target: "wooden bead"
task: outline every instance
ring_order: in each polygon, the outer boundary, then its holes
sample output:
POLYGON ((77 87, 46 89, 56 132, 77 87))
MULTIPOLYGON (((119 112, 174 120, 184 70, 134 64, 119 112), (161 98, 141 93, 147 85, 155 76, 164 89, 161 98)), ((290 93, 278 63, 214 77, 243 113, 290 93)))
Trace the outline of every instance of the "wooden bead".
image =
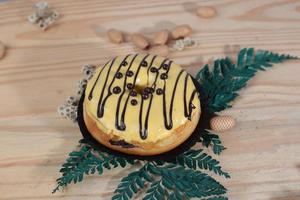
POLYGON ((112 43, 116 43, 117 44, 123 43, 124 41, 123 33, 122 32, 115 29, 109 29, 107 32, 107 36, 112 43))
POLYGON ((171 33, 173 39, 177 39, 182 38, 189 36, 192 32, 192 28, 188 25, 184 24, 186 25, 180 25, 174 28, 171 33))
POLYGON ((164 57, 168 57, 169 53, 170 53, 169 48, 167 45, 156 45, 158 46, 153 46, 149 51, 150 54, 157 55, 164 57))
POLYGON ((214 7, 208 6, 202 6, 198 8, 197 7, 196 13, 199 17, 206 18, 212 18, 216 16, 217 15, 217 11, 214 7))
POLYGON ((145 50, 143 49, 147 49, 150 45, 150 44, 146 38, 141 34, 137 33, 131 35, 131 40, 134 45, 140 49, 145 50))
POLYGON ((162 45, 166 44, 167 41, 169 36, 169 32, 167 30, 164 30, 157 32, 154 37, 153 42, 154 44, 158 45, 162 45))
POLYGON ((230 129, 234 127, 236 122, 234 118, 230 116, 215 116, 217 117, 213 117, 210 121, 210 126, 211 130, 219 132, 222 132, 230 129))
POLYGON ((6 49, 5 45, 0 41, 0 59, 2 59, 4 57, 6 49))

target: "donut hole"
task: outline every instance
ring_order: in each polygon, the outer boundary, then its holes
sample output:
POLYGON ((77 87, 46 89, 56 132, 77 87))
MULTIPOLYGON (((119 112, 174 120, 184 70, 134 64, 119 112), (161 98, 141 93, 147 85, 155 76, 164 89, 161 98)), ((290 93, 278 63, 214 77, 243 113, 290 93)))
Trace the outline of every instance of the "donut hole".
POLYGON ((137 77, 137 78, 136 82, 134 86, 134 90, 139 94, 142 94, 143 90, 148 87, 148 83, 147 78, 141 77, 137 77))
POLYGON ((141 95, 143 91, 146 87, 147 86, 141 85, 136 85, 135 84, 134 89, 137 93, 141 95))

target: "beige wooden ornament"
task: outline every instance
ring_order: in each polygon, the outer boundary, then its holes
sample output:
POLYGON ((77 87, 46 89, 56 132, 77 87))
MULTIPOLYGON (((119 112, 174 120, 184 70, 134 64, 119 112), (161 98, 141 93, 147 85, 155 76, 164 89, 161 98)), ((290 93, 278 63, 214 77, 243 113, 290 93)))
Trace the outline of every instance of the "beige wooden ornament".
POLYGON ((221 132, 226 131, 234 127, 236 122, 234 118, 230 116, 215 116, 217 117, 213 117, 210 121, 210 126, 211 130, 218 132, 221 132))

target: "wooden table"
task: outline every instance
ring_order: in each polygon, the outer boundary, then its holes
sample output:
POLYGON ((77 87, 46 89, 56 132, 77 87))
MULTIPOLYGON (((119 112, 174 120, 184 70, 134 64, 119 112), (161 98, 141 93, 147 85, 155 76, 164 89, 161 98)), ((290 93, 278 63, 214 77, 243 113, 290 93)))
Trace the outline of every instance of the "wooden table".
MULTIPOLYGON (((150 36, 156 31, 165 28, 170 29, 179 24, 190 24, 194 31, 192 38, 200 42, 198 47, 170 54, 170 58, 186 67, 191 73, 195 73, 203 64, 214 58, 235 55, 240 47, 253 47, 300 56, 300 0, 262 0, 240 1, 236 0, 214 1, 146 0, 133 0, 129 1, 115 0, 63 0, 47 1, 62 15, 57 24, 44 32, 26 20, 27 16, 32 13, 32 6, 36 1, 15 1, 9 0, 0 2, 0 40, 8 45, 7 55, 0 62, 0 90, 1 94, 0 117, 0 199, 4 200, 44 199, 83 200, 92 199, 109 199, 118 182, 129 170, 118 169, 105 172, 102 177, 92 176, 85 179, 84 183, 72 185, 62 192, 52 195, 51 192, 55 185, 55 180, 59 175, 58 170, 69 152, 73 150, 81 136, 76 125, 59 117, 56 112, 57 106, 63 102, 66 97, 74 93, 76 82, 81 76, 80 68, 84 63, 102 64, 112 56, 136 51, 130 43, 115 45, 108 42, 104 32, 110 28, 117 28, 129 33, 140 32, 150 36), (201 5, 214 5, 218 11, 218 16, 212 19, 205 19, 195 16, 192 9, 201 5)), ((234 116, 237 120, 237 125, 233 130, 219 135, 228 149, 218 158, 224 168, 231 173, 232 178, 227 180, 217 177, 229 190, 229 200, 295 200, 300 199, 300 68, 300 61, 290 61, 279 65, 267 71, 259 73, 240 94, 233 107, 222 113, 234 116)))

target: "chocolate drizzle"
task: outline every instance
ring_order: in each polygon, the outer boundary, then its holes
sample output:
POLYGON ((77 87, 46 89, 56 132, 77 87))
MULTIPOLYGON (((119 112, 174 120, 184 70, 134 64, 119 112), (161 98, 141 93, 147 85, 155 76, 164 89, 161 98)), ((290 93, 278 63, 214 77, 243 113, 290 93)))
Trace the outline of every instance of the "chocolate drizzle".
MULTIPOLYGON (((153 94, 151 93, 149 94, 151 95, 150 98, 149 103, 147 109, 147 111, 144 123, 144 128, 143 125, 142 121, 143 113, 143 108, 144 98, 142 98, 141 103, 140 111, 139 116, 139 130, 141 139, 146 139, 148 134, 148 121, 151 107, 153 98, 153 94)), ((159 73, 159 69, 161 69, 167 60, 166 58, 162 63, 158 70, 155 72, 156 74, 155 80, 151 88, 155 89, 156 85, 156 83, 159 73)), ((169 64, 173 63, 172 62, 171 60, 169 64)), ((149 71, 148 69, 147 73, 149 71)), ((149 69, 151 66, 148 68, 149 69)))
POLYGON ((133 148, 136 146, 132 144, 127 142, 124 140, 109 140, 109 142, 111 145, 120 146, 124 148, 133 148))
POLYGON ((153 62, 157 56, 155 55, 152 60, 149 66, 148 65, 147 74, 147 85, 149 85, 149 71, 151 71, 153 73, 158 73, 158 69, 154 67, 152 67, 153 62))
POLYGON ((126 62, 126 59, 131 55, 127 55, 123 60, 119 66, 115 75, 111 81, 108 88, 108 92, 106 96, 103 101, 102 103, 101 101, 103 96, 103 92, 105 88, 109 75, 109 74, 111 70, 111 65, 108 72, 106 76, 105 83, 103 87, 99 102, 98 106, 98 110, 97 114, 99 118, 102 118, 104 114, 104 107, 107 100, 114 92, 114 94, 119 94, 121 91, 120 87, 118 86, 114 88, 113 89, 113 93, 111 91, 111 88, 116 78, 116 74, 121 73, 119 72, 122 66, 122 63, 126 62))
POLYGON ((188 74, 186 74, 184 82, 184 93, 183 97, 184 105, 184 113, 185 117, 188 117, 188 111, 186 97, 187 88, 188 76, 189 78, 188 74))
MULTIPOLYGON (((116 111, 115 118, 115 125, 118 130, 125 130, 126 128, 125 123, 121 120, 119 123, 119 117, 121 102, 122 99, 124 94, 125 94, 125 89, 127 81, 127 78, 128 76, 125 77, 124 79, 122 92, 119 97, 118 99, 116 111)), ((129 67, 127 68, 126 75, 127 75, 128 71, 130 71, 131 68, 134 61, 138 55, 137 53, 133 58, 131 62, 130 63, 129 67)), ((124 112, 126 111, 126 107, 129 99, 129 94, 128 97, 127 97, 123 111, 124 112)))
MULTIPOLYGON (((163 111, 165 126, 168 130, 172 129, 173 125, 172 115, 173 109, 173 104, 176 91, 178 83, 179 80, 181 76, 184 71, 185 70, 181 70, 176 79, 173 90, 172 94, 171 101, 169 109, 169 122, 168 122, 166 110, 166 95, 164 91, 163 96, 163 111)), ((165 92, 166 88, 166 81, 164 81, 164 85, 163 89, 165 92)))
POLYGON ((100 76, 101 76, 102 72, 110 61, 108 61, 101 70, 97 77, 97 78, 89 94, 88 98, 90 101, 93 97, 93 92, 98 81, 100 76))
POLYGON ((193 91, 190 98, 189 103, 189 111, 187 117, 190 121, 191 120, 192 110, 196 108, 194 104, 192 102, 195 97, 195 96, 197 92, 196 88, 194 91, 193 89, 193 91))
MULTIPOLYGON (((173 109, 178 83, 182 76, 185 73, 183 94, 184 108, 184 116, 191 121, 192 112, 196 107, 192 104, 197 92, 196 88, 190 95, 190 98, 187 97, 187 84, 190 75, 181 70, 177 76, 174 85, 167 85, 169 69, 170 71, 172 68, 172 61, 168 61, 168 59, 163 60, 159 66, 152 66, 157 56, 153 56, 151 62, 145 60, 150 56, 146 54, 142 59, 137 68, 133 70, 131 69, 138 55, 137 53, 136 55, 132 56, 131 61, 126 61, 130 55, 127 55, 120 63, 111 81, 108 82, 109 77, 116 58, 112 60, 108 70, 107 69, 105 80, 100 95, 98 103, 97 115, 100 119, 104 116, 105 104, 111 95, 117 95, 117 101, 115 117, 115 125, 116 129, 122 131, 126 130, 125 118, 126 114, 127 106, 139 106, 139 130, 140 138, 144 140, 148 135, 148 129, 150 112, 154 95, 161 96, 162 98, 162 104, 164 123, 166 129, 169 130, 173 128, 173 109), (140 71, 144 70, 147 69, 147 87, 140 89, 141 88, 136 89, 136 82, 140 71), (170 87, 172 91, 170 99, 167 105, 166 88, 170 87), (117 79, 122 82, 122 87, 116 86, 112 88, 116 78, 117 79), (155 75, 155 78, 152 83, 149 83, 149 71, 155 75), (157 81, 163 81, 163 88, 157 88, 157 81), (127 68, 125 73, 121 72, 123 66, 127 68), (108 93, 104 96, 105 89, 108 93), (132 79, 129 83, 128 79, 132 79), (140 98, 140 102, 136 101, 140 98), (122 78, 122 73, 125 76, 122 78)), ((88 97, 90 101, 93 97, 93 91, 104 69, 108 65, 109 61, 101 70, 98 75, 88 97)))

